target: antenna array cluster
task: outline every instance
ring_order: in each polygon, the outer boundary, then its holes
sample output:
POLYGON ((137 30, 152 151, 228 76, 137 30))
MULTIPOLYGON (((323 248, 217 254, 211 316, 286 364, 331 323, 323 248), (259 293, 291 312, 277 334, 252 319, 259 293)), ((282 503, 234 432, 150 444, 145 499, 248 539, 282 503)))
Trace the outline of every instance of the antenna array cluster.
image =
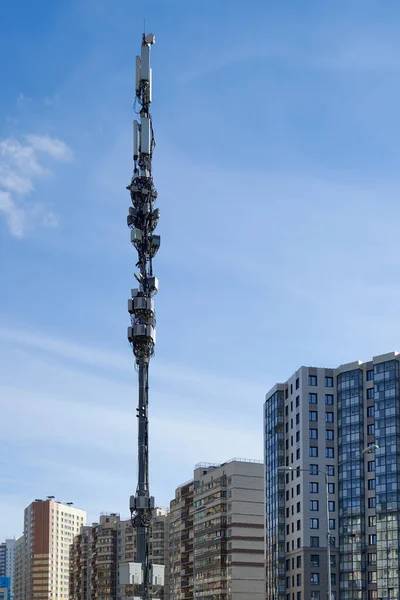
POLYGON ((128 328, 128 340, 135 356, 139 382, 139 396, 137 412, 138 420, 138 481, 136 493, 130 500, 130 507, 132 522, 137 531, 137 562, 142 565, 141 596, 142 600, 148 600, 152 593, 152 567, 149 562, 150 527, 155 505, 154 500, 149 491, 148 451, 148 372, 150 359, 153 354, 156 340, 156 323, 153 296, 158 292, 158 281, 153 272, 153 259, 160 246, 160 236, 154 233, 159 219, 159 209, 155 207, 157 195, 152 176, 152 157, 155 145, 150 108, 152 97, 152 71, 150 65, 150 50, 155 40, 154 34, 143 34, 141 49, 141 56, 136 57, 136 101, 140 108, 139 119, 133 121, 133 152, 134 170, 131 182, 127 187, 130 193, 132 203, 127 218, 131 241, 137 252, 138 259, 136 266, 138 271, 134 275, 139 286, 131 290, 131 297, 128 301, 128 310, 131 317, 131 324, 128 328))

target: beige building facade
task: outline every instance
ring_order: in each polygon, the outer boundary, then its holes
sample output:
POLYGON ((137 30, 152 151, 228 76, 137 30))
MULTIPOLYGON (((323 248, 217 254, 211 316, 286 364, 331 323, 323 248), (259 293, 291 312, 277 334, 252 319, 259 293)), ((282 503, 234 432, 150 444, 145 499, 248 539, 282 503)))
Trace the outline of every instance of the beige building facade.
POLYGON ((193 479, 177 488, 174 499, 170 505, 169 540, 170 555, 169 568, 170 598, 176 600, 188 600, 193 598, 205 600, 260 600, 265 597, 264 570, 264 471, 262 462, 242 459, 233 459, 221 464, 197 464, 194 470, 193 479))
POLYGON ((24 536, 17 541, 15 568, 15 587, 14 594, 15 600, 65 600, 69 599, 69 553, 71 541, 86 523, 86 512, 75 507, 71 504, 63 504, 50 497, 45 500, 35 500, 24 510, 24 536))

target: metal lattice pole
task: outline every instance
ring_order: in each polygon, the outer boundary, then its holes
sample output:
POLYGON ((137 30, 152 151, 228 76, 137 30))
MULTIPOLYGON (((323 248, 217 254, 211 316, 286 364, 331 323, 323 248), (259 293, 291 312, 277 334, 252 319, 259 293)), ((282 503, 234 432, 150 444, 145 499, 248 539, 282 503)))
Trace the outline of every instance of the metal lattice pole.
POLYGON ((127 188, 130 192, 132 205, 129 209, 127 222, 131 232, 131 242, 137 251, 138 259, 136 266, 139 272, 134 274, 139 286, 131 291, 131 298, 128 302, 128 310, 131 316, 131 325, 128 329, 128 338, 134 354, 138 373, 139 393, 137 413, 138 421, 138 480, 136 494, 130 498, 130 507, 132 523, 137 533, 137 556, 136 561, 142 565, 142 581, 140 597, 144 600, 149 600, 152 594, 152 576, 149 558, 150 532, 152 518, 154 510, 154 498, 150 496, 149 485, 149 460, 148 451, 149 435, 148 426, 149 362, 154 352, 155 342, 155 317, 153 296, 158 292, 158 281, 153 272, 152 261, 160 246, 160 236, 153 234, 159 219, 159 210, 154 207, 157 195, 152 176, 152 157, 155 146, 150 107, 152 96, 152 72, 150 66, 150 49, 155 40, 154 34, 143 34, 140 57, 136 57, 136 101, 139 118, 133 122, 133 152, 134 170, 131 182, 127 188))

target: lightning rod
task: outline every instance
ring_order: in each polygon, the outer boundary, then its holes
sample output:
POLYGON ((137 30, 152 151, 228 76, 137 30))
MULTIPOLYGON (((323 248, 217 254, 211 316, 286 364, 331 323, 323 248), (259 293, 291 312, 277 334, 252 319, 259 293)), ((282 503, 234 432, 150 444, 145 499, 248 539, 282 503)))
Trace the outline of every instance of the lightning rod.
POLYGON ((134 275, 139 286, 131 290, 131 297, 128 301, 128 311, 131 317, 131 325, 128 329, 128 339, 135 357, 136 369, 138 373, 138 478, 136 494, 130 497, 131 520, 137 534, 136 562, 142 564, 141 600, 149 600, 152 595, 152 566, 149 559, 150 533, 155 504, 149 490, 149 426, 148 411, 149 387, 149 363, 154 351, 156 339, 154 301, 153 296, 158 292, 158 281, 153 272, 153 259, 160 246, 160 236, 154 233, 159 217, 159 209, 154 207, 157 197, 152 175, 152 158, 155 145, 150 108, 152 97, 152 71, 150 65, 150 50, 155 41, 154 34, 142 34, 141 55, 136 57, 135 101, 139 108, 138 118, 133 121, 133 176, 128 187, 132 203, 127 218, 131 242, 137 252, 138 260, 136 264, 137 271, 134 275))

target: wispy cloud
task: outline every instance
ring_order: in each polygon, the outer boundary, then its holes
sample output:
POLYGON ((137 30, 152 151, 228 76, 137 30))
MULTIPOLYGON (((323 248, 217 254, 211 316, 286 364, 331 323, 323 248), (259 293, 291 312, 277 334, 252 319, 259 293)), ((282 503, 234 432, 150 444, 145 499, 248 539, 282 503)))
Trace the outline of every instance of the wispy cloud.
POLYGON ((30 134, 22 141, 12 138, 7 138, 0 140, 0 211, 6 218, 9 230, 12 235, 19 238, 23 237, 29 225, 39 222, 42 226, 51 227, 57 225, 57 219, 48 204, 31 197, 35 181, 51 176, 52 172, 45 163, 46 157, 59 162, 65 162, 71 160, 73 155, 72 150, 60 139, 48 136, 42 136, 30 134))
MULTIPOLYGON (((51 493, 73 501, 90 511, 93 520, 101 510, 119 510, 126 514, 127 499, 135 488, 136 454, 136 380, 130 358, 117 353, 97 351, 95 347, 85 346, 71 340, 56 339, 39 333, 0 328, 0 410, 7 418, 8 427, 0 430, 0 442, 13 452, 13 469, 2 473, 9 479, 17 470, 25 485, 9 480, 8 492, 17 496, 21 514, 24 507, 32 498, 51 493), (33 450, 31 459, 26 452, 27 446, 33 450), (17 376, 24 364, 24 378, 17 376), (93 487, 98 499, 93 503, 93 487), (52 448, 50 462, 48 447, 52 448)), ((211 373, 197 371, 178 364, 160 364, 155 360, 152 366, 151 413, 151 472, 152 490, 158 503, 166 505, 173 496, 175 487, 191 476, 194 464, 200 461, 221 462, 237 455, 260 459, 262 453, 262 432, 259 426, 263 396, 261 387, 211 373), (237 410, 239 403, 241 408, 251 403, 254 407, 254 418, 237 410)))
POLYGON ((324 51, 313 56, 310 62, 312 66, 335 70, 354 70, 362 72, 396 72, 400 70, 399 47, 397 38, 388 36, 379 36, 375 33, 365 33, 362 37, 355 35, 347 39, 339 39, 329 52, 324 51))

